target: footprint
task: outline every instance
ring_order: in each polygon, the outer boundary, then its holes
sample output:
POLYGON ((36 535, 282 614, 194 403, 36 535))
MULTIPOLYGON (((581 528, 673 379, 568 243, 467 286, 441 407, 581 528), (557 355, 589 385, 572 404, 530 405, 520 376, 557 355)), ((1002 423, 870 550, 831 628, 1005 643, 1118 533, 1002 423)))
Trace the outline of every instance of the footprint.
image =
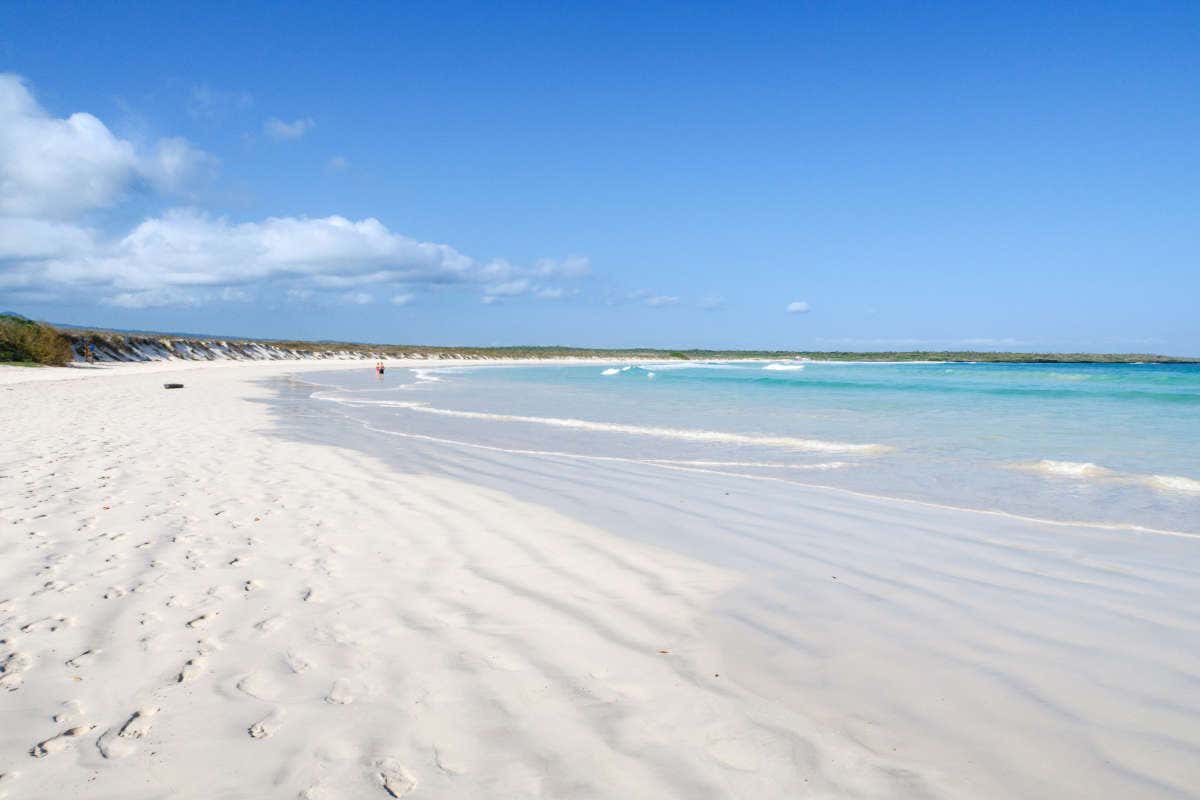
POLYGON ((284 708, 277 708, 262 719, 250 726, 248 732, 251 737, 256 739, 269 738, 281 727, 285 712, 284 708))
POLYGON ((101 735, 97 741, 97 746, 104 758, 111 760, 125 758, 138 750, 135 744, 126 739, 122 739, 117 728, 112 728, 101 735))
POLYGON ((41 758, 62 751, 68 747, 72 740, 85 735, 96 727, 92 725, 81 725, 66 730, 35 745, 30 751, 30 755, 35 758, 41 758))
POLYGON ((23 633, 33 633, 45 631, 52 632, 56 631, 71 624, 70 618, 60 615, 55 615, 28 623, 20 628, 23 633))
POLYGON ((137 747, 132 740, 140 739, 150 732, 151 724, 151 718, 160 710, 156 707, 145 707, 133 713, 123 726, 107 730, 97 741, 97 747, 105 758, 112 759, 124 758, 136 751, 137 747))
POLYGON ((417 785, 417 780, 404 766, 394 759, 390 758, 381 758, 374 763, 377 771, 377 776, 383 789, 392 797, 399 798, 413 791, 417 785))
POLYGON ((258 590, 262 588, 263 584, 256 580, 246 580, 243 586, 243 590, 246 592, 250 592, 258 590))
POLYGON ((260 672, 253 672, 239 680, 237 688, 244 693, 257 699, 269 701, 276 700, 280 693, 280 687, 272 678, 260 672))
POLYGON ((159 708, 151 706, 141 708, 133 714, 121 729, 119 737, 136 739, 144 737, 150 731, 152 723, 151 719, 159 712, 159 708))
POLYGON ((82 717, 83 713, 82 706, 78 700, 69 700, 63 702, 62 706, 64 710, 54 715, 53 721, 60 724, 70 724, 76 722, 82 717))
POLYGON ((349 704, 353 703, 355 699, 350 682, 343 678, 336 680, 326 698, 326 702, 337 704, 349 704))
POLYGON ((206 659, 200 656, 198 656, 187 661, 177 677, 177 683, 183 683, 193 680, 204 672, 206 665, 206 659))
POLYGON ((282 615, 277 615, 261 621, 254 626, 259 631, 264 634, 268 634, 273 632, 283 625, 286 618, 282 615))
POLYGON ((301 654, 293 652, 287 652, 285 659, 288 666, 294 674, 299 674, 305 672, 313 666, 311 661, 301 654))
POLYGON ((434 762, 438 769, 444 773, 451 776, 455 776, 463 774, 466 770, 458 761, 447 753, 444 747, 433 746, 434 762))
POLYGON ((218 616, 219 612, 214 611, 202 614, 186 623, 186 627, 190 629, 203 628, 214 618, 218 616))
POLYGON ((0 688, 10 691, 14 691, 19 688, 23 680, 22 674, 32 668, 33 660, 30 655, 20 652, 10 652, 0 664, 0 688))
POLYGON ((81 668, 91 666, 95 661, 101 651, 97 649, 90 649, 85 651, 65 662, 69 666, 75 668, 81 668))

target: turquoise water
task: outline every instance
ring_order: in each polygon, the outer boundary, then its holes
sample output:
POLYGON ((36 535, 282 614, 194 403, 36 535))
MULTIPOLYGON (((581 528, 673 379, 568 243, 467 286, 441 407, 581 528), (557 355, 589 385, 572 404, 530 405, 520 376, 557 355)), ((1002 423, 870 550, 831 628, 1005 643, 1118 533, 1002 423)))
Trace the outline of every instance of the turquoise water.
POLYGON ((688 363, 547 366, 447 367, 392 371, 381 381, 365 370, 321 376, 318 398, 335 402, 337 410, 378 428, 500 449, 574 454, 582 458, 635 460, 683 471, 724 472, 769 480, 816 484, 963 507, 992 509, 1053 520, 1077 520, 1200 532, 1200 365, 1032 365, 915 363, 893 364, 801 362, 688 363))

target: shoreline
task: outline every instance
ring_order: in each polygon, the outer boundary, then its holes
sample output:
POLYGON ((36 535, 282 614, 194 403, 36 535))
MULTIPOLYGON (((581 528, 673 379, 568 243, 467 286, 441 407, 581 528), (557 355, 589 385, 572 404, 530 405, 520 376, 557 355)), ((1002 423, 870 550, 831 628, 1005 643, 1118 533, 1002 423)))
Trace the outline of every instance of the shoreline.
POLYGON ((433 441, 388 448, 285 388, 284 376, 370 364, 290 361, 76 369, 66 379, 0 385, 0 422, 14 433, 0 464, 0 681, 0 796, 42 798, 76 790, 90 797, 249 796, 328 798, 407 796, 784 797, 807 793, 843 797, 1182 797, 1195 781, 1200 741, 1185 690, 1200 666, 1188 643, 1200 625, 1187 541, 1078 530, 1049 534, 1039 525, 809 489, 619 463, 604 466, 554 456, 462 451, 433 441), (160 378, 175 372, 187 388, 167 393, 160 378))

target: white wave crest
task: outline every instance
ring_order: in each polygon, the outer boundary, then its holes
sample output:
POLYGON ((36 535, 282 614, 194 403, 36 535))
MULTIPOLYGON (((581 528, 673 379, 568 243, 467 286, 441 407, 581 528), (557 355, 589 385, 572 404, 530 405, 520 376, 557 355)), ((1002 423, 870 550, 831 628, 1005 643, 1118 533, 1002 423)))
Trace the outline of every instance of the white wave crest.
POLYGON ((1034 463, 1017 465, 1023 470, 1051 475, 1074 477, 1093 477, 1106 476, 1114 474, 1111 470, 1089 462, 1076 462, 1044 459, 1034 463))
POLYGON ((885 445, 836 442, 792 437, 755 435, 730 432, 645 426, 575 419, 513 415, 439 408, 416 402, 327 397, 314 394, 316 398, 348 405, 394 407, 422 413, 468 419, 537 424, 554 427, 609 433, 616 433, 704 442, 764 446, 814 452, 843 453, 880 453, 893 449, 885 445))
POLYGON ((1124 473, 1088 462, 1078 462, 1051 460, 1042 460, 1037 462, 1014 465, 1019 469, 1050 476, 1083 479, 1099 479, 1117 483, 1134 484, 1142 485, 1160 491, 1200 494, 1200 480, 1183 476, 1163 475, 1145 475, 1130 473, 1124 473))
POLYGON ((663 465, 673 465, 707 467, 741 467, 823 471, 841 469, 853 466, 852 463, 839 461, 805 464, 748 461, 719 461, 697 460, 661 459, 646 459, 646 462, 663 465))
POLYGON ((806 365, 800 364, 790 364, 772 363, 765 366, 761 369, 771 371, 799 371, 804 369, 806 365))
POLYGON ((603 370, 602 375, 606 376, 615 375, 623 370, 614 367, 603 370))
POLYGON ((1191 493, 1200 493, 1200 480, 1180 476, 1158 475, 1151 475, 1146 478, 1144 482, 1156 489, 1171 491, 1191 493))

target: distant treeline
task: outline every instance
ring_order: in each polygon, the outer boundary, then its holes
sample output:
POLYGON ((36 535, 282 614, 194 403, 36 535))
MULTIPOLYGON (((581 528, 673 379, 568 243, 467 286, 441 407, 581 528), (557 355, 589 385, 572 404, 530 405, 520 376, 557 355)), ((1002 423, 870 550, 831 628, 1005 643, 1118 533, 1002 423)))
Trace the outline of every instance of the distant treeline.
POLYGON ((199 358, 230 357, 256 358, 258 352, 287 353, 291 357, 429 358, 434 359, 533 359, 567 358, 713 360, 751 359, 901 362, 924 361, 1031 363, 1197 363, 1197 359, 1181 358, 1149 354, 1038 353, 961 351, 868 351, 737 350, 625 348, 614 349, 555 346, 462 347, 440 346, 186 336, 175 334, 134 333, 81 329, 65 329, 60 332, 81 357, 91 344, 94 353, 108 360, 114 355, 119 360, 142 360, 149 347, 167 357, 199 358))

